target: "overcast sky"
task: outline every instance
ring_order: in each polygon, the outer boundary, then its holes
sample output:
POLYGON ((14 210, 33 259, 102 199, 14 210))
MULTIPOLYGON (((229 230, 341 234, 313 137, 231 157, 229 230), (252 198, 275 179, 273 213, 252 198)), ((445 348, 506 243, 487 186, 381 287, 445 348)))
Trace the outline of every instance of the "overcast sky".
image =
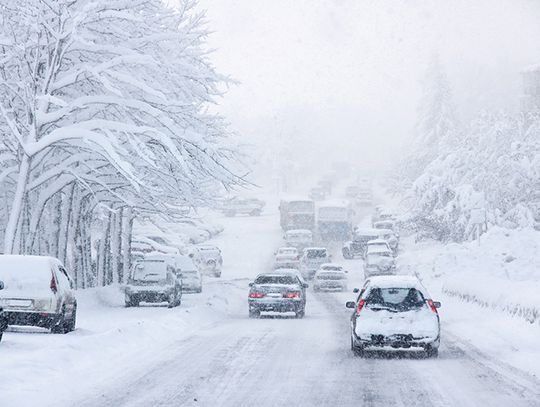
POLYGON ((331 150, 334 155, 383 160, 400 149, 413 130, 421 82, 429 60, 437 52, 450 79, 460 118, 465 121, 481 109, 514 109, 518 106, 520 86, 519 69, 540 60, 540 2, 531 0, 453 0, 449 1, 377 0, 203 0, 200 5, 206 9, 210 29, 215 32, 209 38, 211 48, 217 48, 212 58, 219 71, 239 80, 240 84, 232 87, 222 102, 220 109, 247 141, 263 146, 289 145, 296 149, 303 142, 306 156, 316 163, 331 150))

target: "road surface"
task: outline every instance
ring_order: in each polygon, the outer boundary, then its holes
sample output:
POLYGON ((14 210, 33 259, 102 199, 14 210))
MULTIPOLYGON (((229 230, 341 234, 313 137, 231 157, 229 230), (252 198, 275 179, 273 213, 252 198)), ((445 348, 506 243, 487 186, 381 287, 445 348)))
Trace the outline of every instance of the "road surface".
MULTIPOLYGON (((248 319, 247 314, 247 284, 260 270, 253 258, 269 259, 280 238, 277 213, 257 218, 239 217, 225 220, 227 233, 221 238, 229 264, 225 269, 221 280, 213 280, 207 283, 238 304, 227 317, 203 326, 187 337, 171 341, 170 345, 157 349, 151 365, 131 365, 113 382, 97 387, 93 393, 72 404, 80 406, 274 406, 283 405, 306 406, 499 406, 525 407, 540 406, 540 381, 487 356, 442 326, 442 342, 438 359, 427 359, 402 355, 395 356, 375 355, 365 358, 353 355, 349 348, 349 311, 344 306, 345 301, 353 298, 352 293, 315 293, 309 288, 305 319, 275 318, 248 319)), ((360 262, 348 262, 351 280, 361 282, 360 262)))

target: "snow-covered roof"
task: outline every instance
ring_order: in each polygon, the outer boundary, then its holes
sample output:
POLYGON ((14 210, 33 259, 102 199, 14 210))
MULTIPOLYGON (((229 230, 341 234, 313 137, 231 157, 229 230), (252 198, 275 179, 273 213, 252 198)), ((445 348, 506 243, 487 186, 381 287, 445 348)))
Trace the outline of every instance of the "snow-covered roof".
POLYGON ((421 283, 415 276, 405 275, 393 275, 389 276, 375 276, 369 278, 370 286, 380 288, 405 288, 422 287, 421 283))

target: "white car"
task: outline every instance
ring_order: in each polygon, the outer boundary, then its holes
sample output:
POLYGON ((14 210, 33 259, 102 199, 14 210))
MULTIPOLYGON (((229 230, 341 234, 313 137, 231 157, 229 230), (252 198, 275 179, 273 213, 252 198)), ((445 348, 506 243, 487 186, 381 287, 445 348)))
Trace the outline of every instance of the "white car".
POLYGON ((313 244, 313 234, 310 230, 304 229, 293 229, 285 232, 284 239, 287 246, 296 247, 299 251, 313 244))
POLYGON ((198 269, 202 272, 211 274, 216 277, 221 277, 221 273, 223 261, 222 256, 221 250, 216 246, 212 245, 199 245, 194 247, 189 251, 189 255, 193 260, 198 269))
POLYGON ((326 248, 322 247, 308 247, 304 248, 302 256, 300 260, 300 265, 302 274, 306 280, 313 278, 316 272, 322 264, 327 263, 331 260, 331 256, 328 252, 326 248))
POLYGON ((186 255, 175 255, 167 254, 153 253, 144 257, 145 260, 160 260, 164 261, 169 265, 173 267, 175 275, 181 279, 182 285, 182 291, 189 291, 198 293, 202 292, 202 276, 200 271, 194 262, 192 258, 186 255))
POLYGON ((386 251, 382 251, 378 252, 374 252, 366 254, 365 258, 364 267, 364 272, 366 278, 377 275, 387 275, 394 274, 396 267, 395 259, 392 252, 386 251))
POLYGON ((367 242, 367 247, 366 252, 369 256, 370 253, 379 253, 386 252, 392 254, 393 254, 393 252, 390 246, 386 240, 382 239, 375 239, 367 242))
POLYGON ((412 276, 380 276, 367 279, 361 290, 355 289, 358 294, 356 301, 347 302, 346 307, 354 309, 351 319, 351 350, 360 356, 365 351, 373 350, 386 351, 404 350, 425 352, 427 357, 437 357, 440 343, 440 322, 437 309, 441 306, 439 302, 435 302, 417 278, 412 276))
POLYGON ((73 289, 73 283, 67 271, 61 262, 55 258, 43 256, 15 255, 0 255, 0 279, 3 283, 4 289, 0 291, 0 308, 3 308, 9 325, 16 325, 35 326, 49 329, 54 333, 66 333, 74 330, 76 325, 77 303, 73 289))
POLYGON ((313 283, 314 291, 329 290, 334 290, 347 291, 347 271, 344 270, 342 266, 330 263, 325 263, 327 264, 323 264, 315 274, 313 283))

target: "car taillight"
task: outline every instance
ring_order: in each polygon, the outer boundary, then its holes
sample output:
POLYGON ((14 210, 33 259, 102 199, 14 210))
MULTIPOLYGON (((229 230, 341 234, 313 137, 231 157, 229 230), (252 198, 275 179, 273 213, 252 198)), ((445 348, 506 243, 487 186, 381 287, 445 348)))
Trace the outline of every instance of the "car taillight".
POLYGON ((291 299, 294 298, 298 298, 300 297, 300 293, 298 292, 289 292, 285 294, 284 293, 284 297, 291 299))
POLYGON ((436 314, 438 314, 437 308, 435 306, 432 300, 430 299, 428 299, 427 302, 432 311, 436 314))
POLYGON ((249 298, 262 298, 266 295, 264 293, 258 292, 252 292, 249 294, 249 298))
POLYGON ((356 308, 356 314, 359 314, 362 309, 363 308, 365 304, 365 300, 363 299, 361 299, 358 303, 357 307, 356 308))
POLYGON ((56 293, 57 291, 57 284, 54 275, 51 276, 50 288, 53 293, 56 293))

